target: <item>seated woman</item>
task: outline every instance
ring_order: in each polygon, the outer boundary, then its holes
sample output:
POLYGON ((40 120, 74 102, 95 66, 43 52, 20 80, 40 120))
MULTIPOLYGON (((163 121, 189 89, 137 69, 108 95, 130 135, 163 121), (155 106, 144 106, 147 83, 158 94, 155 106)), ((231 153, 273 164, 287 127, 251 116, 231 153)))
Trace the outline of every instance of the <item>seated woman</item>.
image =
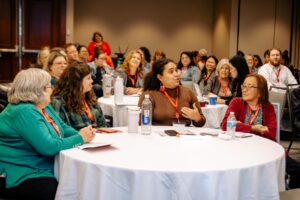
POLYGON ((192 91, 184 87, 180 86, 180 75, 174 62, 168 59, 158 59, 154 64, 151 72, 146 75, 143 89, 145 90, 140 98, 138 105, 141 106, 145 96, 145 94, 149 94, 152 105, 152 121, 153 125, 166 125, 170 126, 175 122, 185 123, 186 125, 190 125, 192 121, 194 126, 200 127, 205 124, 205 118, 202 113, 201 108, 196 96, 194 95, 192 91))
POLYGON ((20 71, 15 78, 8 99, 10 103, 0 115, 0 198, 25 199, 54 199, 58 183, 54 175, 54 156, 58 154, 61 150, 68 149, 83 144, 92 140, 95 135, 91 126, 83 128, 79 132, 64 123, 59 117, 53 109, 50 103, 50 97, 52 92, 52 88, 50 82, 51 77, 47 72, 41 69, 32 68, 20 71))
POLYGON ((93 90, 93 81, 91 75, 91 68, 87 64, 83 63, 73 63, 65 70, 60 79, 52 94, 53 98, 51 103, 54 108, 61 118, 68 124, 74 128, 78 130, 88 125, 92 125, 93 128, 100 127, 105 127, 105 119, 101 109, 97 103, 95 94, 93 90))
POLYGON ((226 131, 226 126, 228 115, 229 117, 230 112, 234 112, 237 122, 236 131, 253 133, 270 139, 276 142, 276 130, 277 126, 276 117, 275 111, 273 105, 269 102, 269 98, 267 83, 264 77, 260 75, 253 74, 247 76, 244 82, 241 86, 242 90, 242 98, 234 98, 230 103, 222 122, 222 129, 226 131))
POLYGON ((119 76, 123 78, 125 88, 125 94, 129 95, 132 94, 136 94, 140 92, 141 92, 143 84, 143 79, 144 75, 148 72, 147 68, 144 67, 145 63, 144 57, 142 52, 140 51, 142 50, 131 50, 127 55, 121 67, 119 67, 116 71, 117 76, 119 76))
POLYGON ((180 56, 180 60, 178 63, 177 67, 180 71, 181 69, 181 80, 184 81, 191 81, 195 83, 198 83, 200 78, 200 69, 194 64, 191 52, 184 51, 186 52, 182 52, 180 56))
POLYGON ((94 32, 92 39, 88 46, 89 55, 88 61, 91 61, 93 58, 95 53, 95 47, 99 48, 100 49, 105 53, 106 53, 107 57, 106 56, 106 61, 110 67, 111 66, 114 67, 114 65, 111 56, 111 48, 109 44, 105 41, 103 39, 103 35, 99 32, 94 32))
POLYGON ((54 51, 55 52, 51 52, 48 59, 48 63, 44 69, 50 73, 51 77, 51 85, 54 86, 56 85, 58 80, 66 68, 67 66, 67 58, 62 54, 58 52, 54 51))
POLYGON ((207 84, 207 88, 210 93, 218 96, 217 103, 220 104, 225 104, 225 101, 232 98, 234 89, 233 88, 233 79, 230 75, 230 64, 228 59, 224 59, 220 60, 217 66, 216 71, 217 76, 212 80, 209 80, 207 84))
POLYGON ((208 57, 205 63, 205 65, 201 72, 200 76, 200 80, 199 83, 201 92, 203 95, 207 95, 209 91, 208 92, 207 86, 208 82, 214 80, 216 76, 215 70, 218 63, 218 59, 214 56, 212 55, 208 57))

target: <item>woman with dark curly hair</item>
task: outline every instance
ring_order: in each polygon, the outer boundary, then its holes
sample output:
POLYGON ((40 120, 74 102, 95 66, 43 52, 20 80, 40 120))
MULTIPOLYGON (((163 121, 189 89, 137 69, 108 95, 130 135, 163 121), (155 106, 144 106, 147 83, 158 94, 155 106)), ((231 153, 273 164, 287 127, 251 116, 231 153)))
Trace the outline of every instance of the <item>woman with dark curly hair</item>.
POLYGON ((101 109, 97 104, 95 94, 93 90, 93 81, 91 75, 91 68, 87 64, 81 63, 72 63, 64 72, 58 82, 53 92, 52 96, 53 98, 51 103, 54 108, 61 118, 68 124, 74 128, 78 130, 88 125, 92 125, 93 128, 100 127, 105 127, 105 119, 101 109))

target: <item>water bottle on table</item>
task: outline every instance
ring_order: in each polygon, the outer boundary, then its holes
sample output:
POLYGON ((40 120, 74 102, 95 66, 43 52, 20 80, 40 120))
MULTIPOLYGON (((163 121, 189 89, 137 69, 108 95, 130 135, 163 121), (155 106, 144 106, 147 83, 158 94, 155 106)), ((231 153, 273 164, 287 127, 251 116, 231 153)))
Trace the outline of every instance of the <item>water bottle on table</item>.
POLYGON ((227 119, 227 135, 232 139, 236 138, 235 137, 236 127, 236 119, 234 113, 235 112, 230 112, 230 114, 228 118, 227 119))
POLYGON ((149 94, 146 94, 142 104, 141 119, 141 133, 144 135, 149 135, 151 134, 152 116, 152 104, 150 100, 149 94))
POLYGON ((124 92, 123 79, 121 77, 117 77, 115 82, 114 89, 114 96, 115 104, 119 104, 123 103, 124 92))

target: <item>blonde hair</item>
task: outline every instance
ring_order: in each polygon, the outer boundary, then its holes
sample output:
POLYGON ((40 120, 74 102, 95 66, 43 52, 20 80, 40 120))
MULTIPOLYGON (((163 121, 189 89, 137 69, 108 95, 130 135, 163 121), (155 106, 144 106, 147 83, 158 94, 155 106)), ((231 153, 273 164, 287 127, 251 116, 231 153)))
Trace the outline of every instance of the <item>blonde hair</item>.
POLYGON ((45 88, 46 86, 50 85, 51 76, 45 71, 41 69, 35 68, 28 68, 30 69, 23 70, 18 73, 15 78, 13 82, 12 87, 8 94, 8 102, 16 104, 20 102, 30 102, 35 104, 39 102, 44 100, 45 96, 44 94, 45 88))
POLYGON ((142 51, 138 49, 134 49, 136 50, 131 50, 127 55, 121 67, 125 70, 125 72, 129 71, 129 63, 134 53, 138 53, 141 57, 141 62, 137 70, 137 73, 142 73, 145 63, 146 63, 145 60, 144 56, 142 51))
POLYGON ((229 59, 225 58, 224 58, 220 60, 217 65, 216 69, 216 73, 219 77, 219 72, 222 66, 227 65, 228 65, 230 70, 231 65, 229 61, 229 59))

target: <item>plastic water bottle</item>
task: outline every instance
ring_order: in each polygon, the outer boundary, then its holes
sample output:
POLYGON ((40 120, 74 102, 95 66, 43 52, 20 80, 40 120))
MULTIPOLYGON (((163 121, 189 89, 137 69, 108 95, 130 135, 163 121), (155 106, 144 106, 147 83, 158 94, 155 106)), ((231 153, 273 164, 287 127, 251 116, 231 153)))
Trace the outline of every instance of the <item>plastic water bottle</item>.
POLYGON ((104 96, 102 97, 109 98, 111 94, 112 84, 112 77, 108 74, 104 74, 104 75, 102 79, 103 95, 104 96))
POLYGON ((114 96, 115 104, 121 104, 123 103, 124 91, 123 78, 119 77, 117 77, 114 85, 114 96))
POLYGON ((235 112, 230 112, 230 114, 228 118, 227 119, 227 135, 232 139, 236 138, 235 137, 236 127, 236 119, 234 113, 235 112))
POLYGON ((141 119, 141 133, 144 135, 149 135, 151 134, 152 116, 152 104, 150 100, 149 94, 146 94, 142 104, 141 119))

